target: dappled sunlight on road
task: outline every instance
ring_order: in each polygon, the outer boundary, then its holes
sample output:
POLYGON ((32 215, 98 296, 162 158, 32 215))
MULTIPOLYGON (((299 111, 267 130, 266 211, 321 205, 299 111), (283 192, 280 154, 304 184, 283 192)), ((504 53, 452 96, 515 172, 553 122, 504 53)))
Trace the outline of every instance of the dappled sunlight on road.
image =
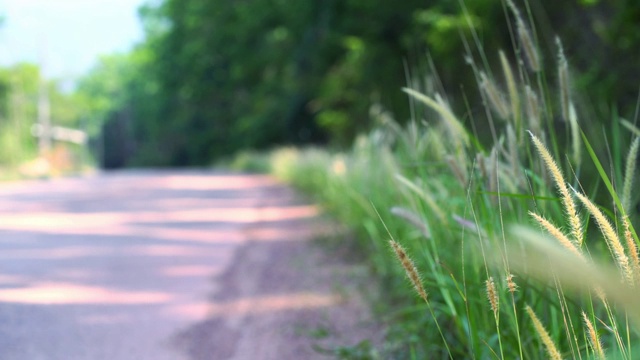
POLYGON ((243 175, 228 175, 223 177, 213 178, 206 178, 194 176, 188 176, 183 175, 179 176, 168 176, 151 183, 151 185, 170 189, 208 190, 241 190, 254 189, 258 187, 273 186, 278 184, 271 178, 266 176, 254 175, 250 177, 243 175))
POLYGON ((267 295, 257 296, 216 303, 204 302, 170 307, 165 310, 172 314, 182 316, 189 316, 197 318, 202 318, 203 313, 208 316, 213 317, 225 316, 226 317, 240 317, 285 311, 291 311, 303 309, 310 309, 328 307, 339 304, 343 301, 339 296, 322 293, 301 292, 303 293, 290 293, 274 295, 267 295))
POLYGON ((214 316, 227 315, 243 316, 250 315, 257 315, 268 312, 285 311, 290 311, 300 309, 326 307, 337 304, 341 302, 341 298, 334 295, 307 293, 289 293, 278 295, 268 295, 251 298, 240 299, 225 303, 215 304, 210 310, 210 315, 214 316))
POLYGON ((0 301, 28 304, 56 305, 81 304, 97 304, 110 305, 119 304, 128 305, 151 304, 165 303, 170 301, 174 298, 170 294, 155 292, 145 292, 123 291, 101 287, 85 286, 69 283, 32 283, 28 287, 18 288, 0 289, 0 301))
MULTIPOLYGON (((278 221, 310 217, 318 215, 318 209, 314 206, 295 206, 293 207, 267 207, 258 209, 250 207, 244 208, 202 208, 195 210, 167 210, 152 212, 145 212, 123 213, 118 212, 81 214, 68 212, 36 212, 19 214, 0 212, 0 229, 17 230, 44 231, 68 230, 73 231, 99 229, 127 224, 137 225, 172 222, 221 222, 245 224, 260 221, 278 221)), ((151 202, 150 206, 156 205, 151 202)))

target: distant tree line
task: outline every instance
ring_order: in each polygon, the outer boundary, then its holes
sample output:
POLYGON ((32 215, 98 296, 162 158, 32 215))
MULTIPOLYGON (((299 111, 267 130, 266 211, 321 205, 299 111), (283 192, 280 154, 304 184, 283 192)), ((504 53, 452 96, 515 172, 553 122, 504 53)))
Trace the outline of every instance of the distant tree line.
MULTIPOLYGON (((514 51, 504 2, 496 0, 453 1, 445 0, 315 0, 301 1, 279 0, 164 0, 141 7, 140 14, 147 38, 130 53, 106 57, 78 83, 77 96, 83 100, 83 114, 95 135, 103 135, 96 145, 101 151, 102 162, 109 167, 132 166, 202 165, 245 148, 261 149, 278 144, 300 144, 315 143, 347 146, 358 133, 372 126, 372 104, 389 112, 401 123, 410 119, 408 100, 400 90, 411 78, 421 80, 431 72, 429 58, 448 94, 453 94, 453 105, 465 109, 464 97, 474 99, 478 92, 463 55, 465 51, 463 38, 471 39, 474 30, 482 47, 514 51)), ((518 5, 533 20, 541 48, 555 54, 554 37, 561 34, 569 61, 575 70, 575 87, 587 90, 594 98, 583 101, 601 116, 609 115, 614 107, 627 116, 632 116, 640 83, 637 61, 640 54, 640 2, 624 0, 592 0, 568 1, 532 0, 518 5)), ((544 59, 553 67, 553 57, 544 59)))

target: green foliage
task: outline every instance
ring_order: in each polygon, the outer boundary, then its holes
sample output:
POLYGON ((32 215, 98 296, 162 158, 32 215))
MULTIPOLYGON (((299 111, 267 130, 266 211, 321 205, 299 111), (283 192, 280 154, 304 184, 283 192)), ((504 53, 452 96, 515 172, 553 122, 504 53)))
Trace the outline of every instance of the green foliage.
POLYGON ((85 117, 85 106, 84 99, 77 94, 63 91, 59 81, 43 79, 38 66, 33 64, 23 63, 0 69, 0 178, 14 178, 22 176, 41 176, 50 170, 54 172, 60 172, 76 170, 86 163, 87 153, 83 147, 73 144, 63 144, 54 142, 52 151, 47 154, 41 154, 38 147, 38 140, 32 133, 32 126, 38 122, 38 107, 41 99, 48 99, 50 120, 53 125, 83 129, 87 124, 85 117), (37 156, 45 155, 38 161, 34 161, 37 156))
MULTIPOLYGON (((405 82, 406 59, 417 64, 428 49, 445 58, 455 49, 446 46, 449 37, 472 27, 488 27, 491 17, 485 15, 470 23, 463 21, 459 11, 444 0, 428 6, 418 0, 400 2, 351 0, 293 2, 282 0, 255 0, 244 2, 185 0, 168 0, 143 7, 140 11, 147 34, 146 40, 129 55, 106 58, 82 81, 79 91, 86 101, 93 134, 114 114, 130 113, 133 151, 128 157, 127 164, 205 164, 215 158, 246 148, 262 149, 277 144, 326 143, 349 145, 357 133, 371 126, 370 107, 378 104, 404 119, 409 117, 405 98, 398 90, 405 82)), ((491 1, 475 1, 472 10, 489 9, 491 1)))
POLYGON ((99 134, 101 126, 109 115, 111 113, 125 107, 128 100, 127 89, 128 83, 132 73, 134 71, 130 55, 113 55, 102 57, 92 71, 81 79, 77 85, 76 96, 80 97, 83 101, 83 115, 90 117, 87 121, 89 125, 89 133, 94 136, 99 134))
MULTIPOLYGON (((23 162, 34 157, 37 153, 37 140, 31 134, 31 126, 37 121, 37 101, 40 89, 41 80, 39 68, 31 64, 20 64, 7 68, 0 69, 0 149, 0 165, 3 169, 14 168, 23 162)), ((71 124, 76 121, 75 104, 73 98, 60 92, 55 82, 48 82, 46 85, 51 98, 56 100, 51 110, 53 120, 62 124, 71 124)))
MULTIPOLYGON (((89 104, 84 115, 91 118, 91 133, 96 134, 108 119, 130 118, 126 137, 130 138, 125 163, 132 165, 171 165, 206 164, 217 158, 246 148, 265 149, 277 144, 329 144, 344 148, 349 146, 358 134, 375 126, 372 109, 383 108, 402 124, 413 115, 400 88, 408 82, 420 83, 437 68, 437 76, 427 79, 425 87, 445 91, 453 100, 449 105, 455 110, 472 114, 483 111, 478 107, 467 109, 465 103, 477 103, 476 78, 466 71, 468 57, 478 57, 489 75, 495 71, 488 64, 499 63, 496 55, 482 52, 483 48, 509 49, 514 47, 515 26, 509 25, 505 4, 494 0, 455 2, 444 0, 431 1, 343 0, 293 2, 284 0, 217 1, 185 0, 163 0, 142 7, 140 13, 147 37, 131 54, 107 57, 82 82, 79 91, 89 104), (469 46, 461 39, 472 39, 478 47, 469 46)), ((620 107, 622 116, 631 117, 635 102, 637 81, 620 81, 625 77, 637 78, 633 52, 640 44, 635 16, 639 6, 630 1, 564 3, 548 0, 540 0, 522 5, 525 20, 536 19, 533 39, 544 48, 553 47, 556 31, 564 36, 575 89, 593 88, 597 101, 577 99, 597 119, 611 114, 610 107, 620 107)), ((518 44, 508 58, 515 58, 522 50, 518 44)), ((554 56, 542 59, 547 68, 553 64, 554 56)), ((490 135, 479 133, 480 141, 487 141, 490 135)), ((544 81, 553 82, 555 78, 551 76, 544 81)))

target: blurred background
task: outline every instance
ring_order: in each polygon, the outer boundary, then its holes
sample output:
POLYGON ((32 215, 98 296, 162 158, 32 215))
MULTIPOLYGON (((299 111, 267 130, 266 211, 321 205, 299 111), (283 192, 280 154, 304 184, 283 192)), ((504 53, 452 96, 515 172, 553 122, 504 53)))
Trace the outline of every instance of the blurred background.
MULTIPOLYGON (((104 168, 208 165, 244 149, 262 150, 280 145, 320 144, 338 148, 349 146, 357 134, 371 128, 383 112, 402 124, 411 118, 409 101, 400 89, 416 79, 432 79, 423 84, 444 90, 459 114, 483 112, 474 75, 465 61, 465 41, 476 31, 481 45, 491 50, 486 63, 500 65, 492 58, 495 49, 504 49, 513 60, 510 14, 500 0, 451 1, 447 0, 249 0, 237 1, 215 0, 3 0, 0 5, 0 177, 25 176, 76 171, 96 166, 104 168)), ((579 107, 605 127, 612 114, 632 119, 636 110, 640 81, 640 2, 629 0, 574 0, 568 1, 532 0, 516 3, 533 22, 540 47, 550 54, 555 53, 555 36, 560 35, 570 64, 575 92, 589 94, 578 100, 579 107)), ((556 59, 545 58, 551 69, 556 59)))

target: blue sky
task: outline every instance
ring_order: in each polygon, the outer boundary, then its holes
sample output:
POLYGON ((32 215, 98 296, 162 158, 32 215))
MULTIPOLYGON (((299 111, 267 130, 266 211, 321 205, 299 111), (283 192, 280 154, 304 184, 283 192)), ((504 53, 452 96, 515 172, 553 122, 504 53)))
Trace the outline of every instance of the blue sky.
POLYGON ((99 55, 126 51, 143 38, 142 28, 137 16, 137 8, 148 1, 142 0, 0 0, 0 13, 5 18, 4 25, 0 29, 0 66, 5 66, 24 61, 38 63, 40 58, 44 59, 46 77, 68 80, 72 80, 85 73, 96 63, 99 55))

